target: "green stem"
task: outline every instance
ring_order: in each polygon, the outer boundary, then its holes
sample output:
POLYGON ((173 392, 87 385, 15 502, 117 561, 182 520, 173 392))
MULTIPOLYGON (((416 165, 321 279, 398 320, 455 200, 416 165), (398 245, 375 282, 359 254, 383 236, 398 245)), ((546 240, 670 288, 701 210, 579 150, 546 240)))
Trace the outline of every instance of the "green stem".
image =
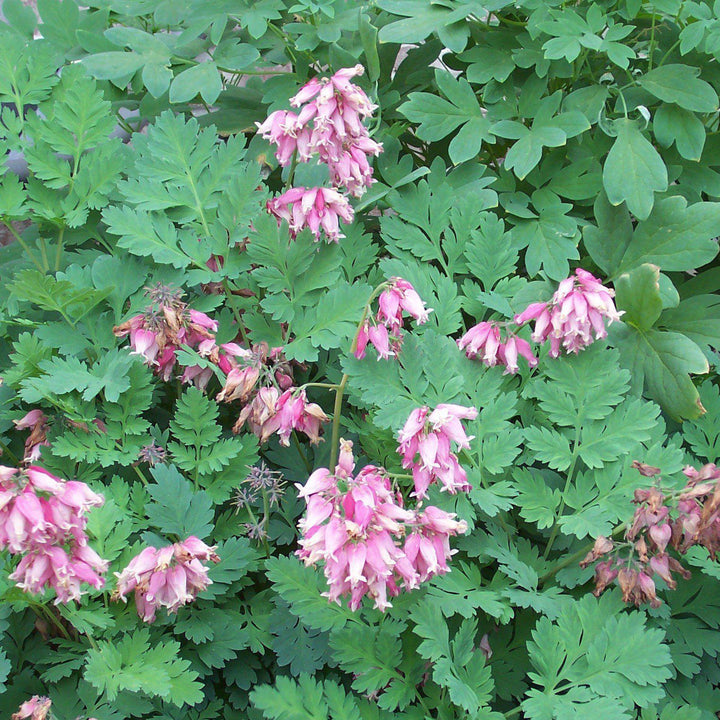
POLYGON ((46 271, 39 262, 35 255, 27 244, 16 231, 12 225, 11 221, 4 218, 3 217, 2 222, 8 229, 14 238, 23 248, 28 256, 36 267, 43 275, 46 271))
POLYGON ((348 374, 343 374, 341 381, 336 390, 333 412, 333 421, 331 435, 331 444, 329 468, 333 472, 337 462, 339 448, 339 425, 342 408, 343 395, 348 379, 348 374))
POLYGON ((293 75, 295 71, 279 70, 255 71, 234 71, 221 67, 223 66, 218 65, 219 68, 241 78, 244 76, 266 76, 289 75, 293 75))
POLYGON ((330 383, 319 383, 309 382, 311 383, 306 383, 302 385, 298 388, 300 390, 311 387, 322 388, 336 390, 339 386, 338 384, 330 383))
POLYGON ((653 11, 652 15, 651 28, 651 33, 648 52, 648 72, 652 71, 653 65, 653 57, 655 49, 655 39, 656 17, 655 13, 653 11))
POLYGON ((668 50, 663 56, 657 67, 661 67, 665 62, 670 54, 681 44, 681 40, 677 40, 668 50))
POLYGON ((242 313, 236 302, 236 299, 229 286, 227 279, 225 278, 222 282, 226 297, 228 300, 236 320, 241 338, 242 342, 247 345, 247 340, 244 325, 242 319, 242 313))
POLYGON ((9 448, 4 442, 0 441, 0 448, 5 455, 6 453, 15 465, 20 465, 21 461, 17 457, 9 448))
POLYGON ((308 474, 312 473, 313 468, 306 455, 299 440, 296 430, 292 430, 292 435, 293 441, 296 447, 305 467, 308 474))
POLYGON ((288 174, 284 188, 284 192, 288 190, 292 185, 294 178, 295 170, 297 166, 298 162, 298 154, 296 149, 293 153, 289 170, 288 174))
POLYGON ((522 712, 522 708, 521 706, 517 706, 517 707, 503 714, 505 718, 509 718, 522 712))
MULTIPOLYGON (((329 469, 333 472, 337 461, 339 449, 338 445, 339 435, 339 423, 341 415, 343 395, 348 379, 348 374, 343 374, 340 384, 335 389, 336 394, 334 404, 329 469)), ((374 289, 365 305, 362 316, 358 324, 350 349, 350 354, 354 353, 357 346, 358 338, 362 327, 368 315, 371 304, 376 297, 388 286, 388 282, 383 282, 374 289)))
MULTIPOLYGON (((594 547, 594 541, 580 550, 565 558, 555 565, 546 573, 539 577, 538 584, 540 587, 549 579, 565 568, 581 560, 594 547)), ((622 523, 614 528, 609 537, 612 538, 626 530, 626 524, 622 523)))
POLYGON ((63 252, 64 247, 63 246, 64 240, 65 226, 63 226, 60 231, 58 237, 58 243, 56 251, 54 268, 57 273, 60 268, 60 264, 63 252))
POLYGON ((145 487, 146 486, 148 485, 148 481, 144 474, 137 466, 138 465, 132 465, 133 468, 135 472, 145 487))
POLYGON ((39 237, 40 244, 40 248, 43 265, 45 269, 44 272, 48 271, 50 267, 48 259, 46 243, 44 237, 39 237))
POLYGON ((578 419, 574 441, 572 455, 572 460, 568 470, 559 508, 556 513, 549 540, 542 558, 547 559, 558 532, 559 526, 558 522, 565 508, 565 497, 569 489, 574 476, 576 465, 579 458, 579 446, 581 427, 580 419, 578 419))

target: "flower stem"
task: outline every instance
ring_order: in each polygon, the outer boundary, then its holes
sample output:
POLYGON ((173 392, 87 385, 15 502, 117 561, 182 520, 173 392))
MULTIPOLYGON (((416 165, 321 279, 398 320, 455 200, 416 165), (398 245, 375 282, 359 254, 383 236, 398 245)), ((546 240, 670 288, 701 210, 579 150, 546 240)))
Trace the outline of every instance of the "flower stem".
POLYGON ((37 259, 34 253, 30 249, 28 245, 17 232, 13 226, 10 220, 3 218, 2 222, 7 228, 17 242, 21 245, 25 252, 39 271, 45 275, 46 271, 37 259))
POLYGON ((235 297, 230 288, 226 278, 222 280, 222 285, 225 291, 226 298, 229 302, 237 323, 242 342, 247 345, 247 339, 240 309, 237 305, 235 297))
POLYGON ((339 450, 338 444, 339 438, 339 424, 342 408, 343 395, 348 379, 348 374, 343 374, 341 381, 336 390, 333 412, 333 420, 331 436, 331 443, 329 467, 332 471, 336 464, 339 450))

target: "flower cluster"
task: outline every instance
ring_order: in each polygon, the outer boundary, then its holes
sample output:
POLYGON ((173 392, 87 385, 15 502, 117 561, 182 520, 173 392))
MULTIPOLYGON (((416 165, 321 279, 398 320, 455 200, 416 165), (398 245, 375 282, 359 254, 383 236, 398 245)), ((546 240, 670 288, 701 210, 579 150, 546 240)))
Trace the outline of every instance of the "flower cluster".
POLYGON ((93 492, 83 482, 62 480, 39 466, 31 466, 24 471, 0 466, 0 548, 22 557, 17 567, 10 577, 23 591, 39 594, 49 587, 56 591, 56 604, 77 600, 82 596, 81 584, 86 583, 98 589, 104 586, 103 574, 107 569, 107 564, 89 545, 85 531, 87 522, 86 514, 89 509, 103 504, 103 497, 93 492))
POLYGON ((376 348, 378 360, 387 359, 393 355, 397 355, 401 347, 403 338, 403 311, 414 318, 418 325, 427 323, 429 313, 433 311, 427 308, 410 282, 399 277, 392 277, 387 288, 378 296, 378 311, 375 317, 366 319, 360 327, 355 344, 354 354, 357 359, 364 359, 368 342, 376 348))
POLYGON ((466 472, 460 465, 457 457, 451 450, 451 442, 455 442, 459 449, 469 449, 469 442, 474 436, 467 436, 460 420, 465 419, 475 419, 478 413, 474 407, 467 407, 451 404, 440 404, 432 411, 426 406, 413 410, 397 438, 399 443, 398 451, 402 456, 402 464, 404 468, 411 468, 415 487, 414 495, 420 499, 426 497, 429 485, 437 481, 442 485, 441 490, 454 494, 460 491, 466 492, 472 489, 468 482, 466 472))
POLYGON ((120 599, 126 602, 126 595, 134 590, 137 613, 144 622, 151 623, 155 621, 157 606, 166 607, 169 613, 175 613, 182 606, 192 601, 213 582, 208 577, 208 568, 202 561, 219 562, 219 557, 215 552, 216 546, 209 546, 194 536, 190 536, 184 541, 158 549, 150 546, 145 548, 131 560, 127 567, 120 573, 116 573, 117 585, 112 597, 116 600, 120 599))
POLYGON ((527 361, 529 367, 535 367, 538 362, 529 343, 506 329, 506 338, 502 339, 502 332, 503 326, 499 322, 492 321, 488 322, 482 322, 474 326, 461 338, 457 341, 458 347, 466 352, 467 357, 471 359, 480 359, 486 366, 493 367, 499 364, 506 367, 506 373, 513 374, 519 370, 518 357, 522 355, 527 361))
POLYGON ((283 446, 289 446, 291 433, 295 430, 304 433, 314 445, 320 442, 321 423, 330 420, 317 404, 309 402, 304 388, 294 387, 291 366, 283 356, 281 347, 270 349, 265 342, 254 345, 251 351, 244 351, 240 364, 228 374, 225 385, 215 399, 222 402, 240 401, 244 405, 232 431, 238 433, 246 423, 261 442, 266 442, 273 433, 277 433, 283 446))
MULTIPOLYGON (((598 538, 593 549, 580 564, 584 567, 607 555, 614 554, 595 566, 595 595, 602 593, 609 584, 616 580, 621 589, 624 601, 639 605, 647 602, 653 607, 658 607, 661 603, 656 594, 655 577, 662 579, 670 590, 678 586, 673 572, 688 580, 690 573, 677 559, 668 553, 669 547, 682 554, 695 545, 705 547, 714 560, 720 547, 720 468, 713 464, 707 464, 698 470, 689 466, 683 470, 689 481, 680 492, 673 495, 663 492, 658 486, 637 489, 634 494, 634 503, 638 506, 632 522, 625 535, 625 543, 618 544, 604 537, 598 538), (629 557, 625 560, 618 558, 618 551, 624 547, 629 548, 629 557)), ((657 477, 661 469, 636 462, 632 464, 644 477, 657 477)))
POLYGON ((372 115, 377 106, 373 105, 363 90, 351 82, 352 78, 363 74, 364 70, 360 64, 350 68, 343 68, 329 78, 314 78, 304 85, 290 101, 291 106, 299 109, 298 113, 286 110, 275 111, 262 123, 258 123, 258 132, 277 147, 276 157, 281 166, 285 167, 294 161, 307 162, 315 156, 328 167, 332 188, 292 188, 280 196, 268 202, 268 210, 279 219, 288 220, 292 238, 303 228, 309 227, 318 241, 321 228, 329 240, 337 242, 340 237, 339 221, 352 222, 353 212, 346 198, 338 189, 344 187, 353 197, 361 197, 373 181, 369 157, 379 155, 383 146, 371 139, 363 121, 372 115))
POLYGON ((50 444, 47 439, 47 417, 41 409, 33 409, 27 413, 19 420, 13 420, 14 424, 17 430, 29 429, 30 433, 25 442, 24 462, 34 462, 40 458, 40 449, 43 445, 49 448, 50 444))
POLYGON ((550 340, 549 357, 558 358, 562 349, 567 353, 577 353, 598 339, 606 337, 605 320, 609 324, 620 319, 622 313, 617 311, 613 301, 614 291, 602 285, 600 280, 581 268, 577 268, 574 275, 561 281, 550 302, 531 303, 523 312, 516 315, 511 323, 481 322, 470 329, 458 342, 458 346, 465 351, 468 358, 480 360, 490 367, 500 364, 506 366, 506 373, 515 374, 518 370, 518 356, 524 357, 530 367, 535 367, 538 361, 529 343, 516 335, 516 330, 531 321, 536 321, 531 337, 532 342, 542 344, 550 340))
POLYGON ((34 695, 31 699, 24 702, 15 713, 11 716, 11 720, 46 720, 50 711, 52 703, 48 697, 34 695))
POLYGON ((447 562, 455 551, 450 549, 449 537, 467 532, 467 523, 455 519, 455 515, 432 506, 409 509, 404 507, 401 494, 393 489, 390 479, 382 468, 367 465, 353 476, 355 466, 351 442, 342 440, 339 459, 333 474, 326 467, 315 471, 304 486, 298 485, 300 497, 305 499, 308 509, 299 524, 302 535, 297 553, 307 566, 322 561, 329 588, 323 595, 339 604, 341 596, 350 595, 349 607, 356 611, 365 595, 373 599, 375 607, 383 611, 392 605, 387 598, 397 596, 401 587, 410 590, 432 577, 450 571, 447 562))
POLYGON ((345 196, 333 188, 314 187, 314 188, 294 187, 267 202, 267 208, 277 218, 288 222, 290 233, 293 238, 304 228, 309 228, 317 240, 319 238, 321 229, 330 240, 337 241, 343 236, 340 232, 339 225, 340 221, 346 224, 353 222, 354 212, 345 196))
MULTIPOLYGON (((114 333, 118 338, 129 335, 133 354, 141 355, 145 360, 163 380, 168 381, 178 360, 176 352, 184 346, 189 347, 227 374, 237 365, 235 358, 246 352, 235 343, 216 344, 215 337, 218 323, 202 312, 189 308, 181 299, 181 292, 165 286, 159 285, 146 291, 151 303, 144 312, 113 328, 114 333)), ((214 373, 212 367, 193 364, 184 367, 182 382, 191 382, 203 390, 214 373)))

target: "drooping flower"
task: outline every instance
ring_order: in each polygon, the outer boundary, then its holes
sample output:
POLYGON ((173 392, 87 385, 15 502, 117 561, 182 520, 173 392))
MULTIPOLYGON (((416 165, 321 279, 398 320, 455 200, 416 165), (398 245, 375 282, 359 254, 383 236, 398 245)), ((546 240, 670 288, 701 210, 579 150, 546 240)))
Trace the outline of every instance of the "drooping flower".
POLYGON ((338 242, 342 235, 339 229, 339 222, 352 223, 354 216, 354 211, 344 196, 335 189, 319 187, 310 188, 294 187, 267 202, 267 210, 277 218, 288 222, 290 233, 293 238, 304 228, 309 228, 318 242, 322 230, 329 242, 338 242))
POLYGON ((365 594, 373 599, 375 607, 383 611, 391 605, 389 598, 397 596, 401 587, 410 591, 421 582, 449 570, 447 561, 453 553, 449 546, 449 537, 467 531, 467 523, 455 520, 455 515, 430 506, 421 511, 406 509, 403 505, 402 496, 393 489, 390 479, 382 468, 367 465, 356 474, 351 442, 341 440, 341 450, 334 474, 325 467, 315 471, 304 486, 298 485, 300 497, 305 499, 307 506, 306 513, 299 523, 302 535, 297 553, 308 566, 322 561, 329 588, 325 595, 331 601, 340 602, 341 596, 349 596, 349 608, 357 610, 365 594))
POLYGON ((28 412, 19 420, 14 420, 13 422, 17 430, 30 429, 31 432, 25 441, 25 445, 24 462, 33 462, 40 458, 40 449, 43 445, 49 448, 50 444, 47 439, 48 419, 42 410, 37 408, 28 412))
POLYGON ((567 353, 577 353, 598 339, 607 337, 605 322, 611 323, 620 320, 622 313, 617 311, 613 301, 614 291, 604 286, 599 279, 581 268, 577 268, 574 275, 560 282, 557 290, 549 303, 534 303, 513 318, 516 324, 521 325, 532 320, 536 321, 531 338, 534 342, 543 343, 550 338, 550 357, 557 358, 562 350, 567 353))
POLYGON ((126 595, 134 591, 137 612, 144 622, 154 623, 157 607, 165 607, 171 613, 175 613, 182 606, 192 601, 213 582, 208 577, 208 568, 203 562, 211 561, 217 563, 220 559, 215 552, 216 546, 208 546, 195 536, 191 536, 184 541, 158 549, 150 546, 143 549, 138 555, 134 557, 123 571, 115 574, 117 578, 117 584, 112 596, 114 600, 122 599, 126 603, 126 595))
POLYGON ((414 318, 418 326, 427 322, 429 314, 432 310, 427 308, 411 283, 402 278, 395 276, 390 279, 387 288, 378 296, 378 311, 374 318, 367 319, 360 327, 354 349, 355 358, 364 359, 368 343, 372 344, 377 351, 378 359, 387 359, 398 354, 401 348, 403 339, 403 311, 414 318))
POLYGON ((62 480, 39 466, 32 466, 23 471, 0 467, 0 549, 7 549, 11 554, 22 555, 20 563, 9 577, 24 591, 40 595, 47 587, 56 590, 56 604, 79 599, 82 594, 81 586, 86 583, 100 590, 104 585, 103 573, 107 571, 107 562, 103 560, 89 547, 86 532, 87 519, 86 514, 91 508, 102 505, 105 500, 82 482, 62 480))
POLYGON ((455 442, 458 449, 470 449, 469 442, 474 436, 467 436, 460 420, 465 419, 476 419, 477 409, 450 404, 440 404, 432 411, 426 406, 413 410, 398 436, 398 451, 402 456, 403 467, 411 469, 415 485, 415 495, 419 498, 425 497, 430 484, 437 481, 442 485, 441 489, 453 494, 459 491, 469 491, 471 487, 467 480, 467 475, 460 465, 457 457, 451 450, 451 443, 455 442))
POLYGON ((479 323, 468 330, 457 342, 459 348, 465 351, 467 357, 471 359, 478 359, 488 366, 505 365, 507 374, 515 374, 518 370, 518 356, 524 357, 531 368, 536 366, 538 362, 528 342, 506 329, 506 339, 502 339, 500 323, 493 321, 479 323))
POLYGON ((17 711, 11 716, 11 720, 46 720, 52 704, 51 700, 47 697, 34 695, 31 699, 24 702, 17 711))

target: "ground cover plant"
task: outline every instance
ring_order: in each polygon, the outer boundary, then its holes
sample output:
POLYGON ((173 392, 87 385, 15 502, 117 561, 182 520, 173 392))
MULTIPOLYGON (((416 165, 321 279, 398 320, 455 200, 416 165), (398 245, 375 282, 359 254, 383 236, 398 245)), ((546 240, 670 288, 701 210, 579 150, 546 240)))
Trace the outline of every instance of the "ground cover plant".
POLYGON ((0 716, 13 718, 355 720, 452 718, 556 720, 712 720, 720 708, 720 565, 720 398, 716 370, 720 339, 718 71, 720 5, 690 0, 466 3, 454 0, 103 1, 39 0, 36 10, 17 0, 3 0, 0 63, 0 221, 0 716))

